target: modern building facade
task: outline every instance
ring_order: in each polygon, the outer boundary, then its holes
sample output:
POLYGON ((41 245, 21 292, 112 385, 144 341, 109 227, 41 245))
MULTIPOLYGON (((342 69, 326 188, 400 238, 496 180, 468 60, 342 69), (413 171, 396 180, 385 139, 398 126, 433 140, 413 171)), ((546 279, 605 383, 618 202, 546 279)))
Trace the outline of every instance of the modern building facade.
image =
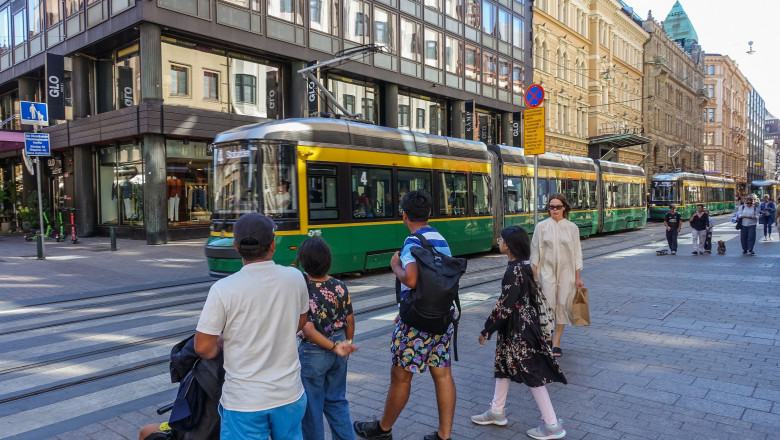
POLYGON ((648 34, 641 28, 641 21, 626 4, 619 0, 541 0, 536 2, 534 18, 534 78, 548 91, 545 105, 547 117, 547 151, 597 158, 607 157, 611 160, 634 164, 640 163, 645 154, 640 146, 649 141, 642 133, 642 49, 648 34))
POLYGON ((704 124, 704 165, 705 173, 735 179, 739 185, 738 190, 744 191, 747 180, 747 156, 748 152, 747 135, 747 122, 748 102, 751 86, 734 61, 727 55, 706 53, 705 58, 705 77, 704 84, 708 91, 712 88, 712 97, 702 113, 704 124))
POLYGON ((644 93, 654 98, 644 100, 644 124, 645 134, 652 139, 648 149, 650 155, 645 163, 648 179, 653 173, 666 172, 682 172, 703 173, 702 133, 703 123, 702 114, 709 97, 704 86, 704 54, 698 44, 696 34, 689 22, 686 27, 690 36, 676 39, 666 32, 670 17, 674 17, 679 21, 680 16, 674 9, 661 26, 651 15, 643 23, 643 27, 651 35, 644 46, 644 93), (680 40, 687 42, 680 45, 680 40))
POLYGON ((765 157, 765 131, 766 109, 764 100, 752 85, 748 96, 747 118, 747 128, 746 132, 747 138, 747 180, 751 182, 755 180, 764 180, 767 167, 767 161, 765 157))
POLYGON ((522 106, 523 92, 531 80, 531 0, 427 0, 420 2, 408 0, 314 0, 305 3, 288 0, 156 0, 136 3, 125 0, 68 1, 20 0, 0 4, 0 115, 7 123, 0 139, 0 178, 19 181, 28 194, 35 182, 23 165, 17 131, 30 130, 13 118, 21 100, 56 103, 50 93, 53 87, 63 96, 63 111, 45 131, 51 134, 54 155, 44 162, 44 190, 49 206, 72 206, 80 209, 77 225, 83 234, 105 234, 111 226, 122 236, 144 239, 151 245, 182 237, 207 236, 210 211, 211 158, 208 146, 217 133, 246 123, 337 112, 326 97, 309 94, 309 83, 296 73, 310 62, 329 60, 347 51, 373 44, 392 47, 392 52, 376 52, 318 71, 319 79, 341 105, 364 120, 380 125, 496 143, 512 143, 512 114, 522 106), (61 80, 52 86, 51 75, 59 61, 64 64, 61 80), (473 109, 473 124, 465 124, 465 111, 473 109))

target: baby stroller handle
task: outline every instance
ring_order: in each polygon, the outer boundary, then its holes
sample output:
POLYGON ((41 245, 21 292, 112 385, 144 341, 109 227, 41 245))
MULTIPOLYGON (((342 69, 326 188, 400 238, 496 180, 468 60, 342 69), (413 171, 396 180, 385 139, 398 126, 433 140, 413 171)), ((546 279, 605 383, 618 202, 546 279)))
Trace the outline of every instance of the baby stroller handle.
POLYGON ((169 404, 164 406, 157 409, 156 411, 158 415, 161 415, 172 410, 174 404, 172 403, 169 404))

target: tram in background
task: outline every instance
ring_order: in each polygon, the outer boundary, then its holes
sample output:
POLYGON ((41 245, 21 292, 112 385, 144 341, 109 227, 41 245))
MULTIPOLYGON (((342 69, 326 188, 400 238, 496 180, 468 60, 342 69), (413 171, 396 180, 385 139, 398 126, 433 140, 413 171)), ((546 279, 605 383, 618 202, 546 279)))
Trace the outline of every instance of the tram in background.
POLYGON ((689 173, 671 173, 669 174, 657 174, 652 177, 649 205, 649 215, 651 219, 663 220, 671 205, 675 205, 682 218, 687 219, 695 212, 697 204, 703 204, 715 215, 734 211, 735 183, 732 179, 689 173))
POLYGON ((461 255, 492 250, 499 231, 506 225, 517 224, 533 232, 533 203, 537 203, 541 218, 550 193, 564 192, 572 205, 571 219, 579 226, 581 235, 635 228, 645 224, 644 173, 640 167, 555 154, 540 155, 538 188, 533 185, 533 158, 523 156, 523 149, 426 134, 335 119, 308 118, 281 120, 240 127, 217 135, 214 144, 213 212, 206 254, 211 275, 223 276, 241 269, 241 259, 233 247, 232 228, 239 215, 249 212, 263 212, 277 223, 275 262, 287 265, 295 264, 297 247, 307 236, 320 235, 330 244, 333 255, 332 273, 339 273, 386 267, 408 232, 401 220, 400 201, 408 190, 426 189, 433 197, 433 210, 430 223, 446 237, 454 254, 461 255))
POLYGON ((776 202, 778 197, 780 197, 780 182, 772 180, 763 180, 759 181, 757 180, 751 182, 751 193, 758 195, 759 202, 763 200, 763 196, 767 194, 770 195, 772 201, 776 202))

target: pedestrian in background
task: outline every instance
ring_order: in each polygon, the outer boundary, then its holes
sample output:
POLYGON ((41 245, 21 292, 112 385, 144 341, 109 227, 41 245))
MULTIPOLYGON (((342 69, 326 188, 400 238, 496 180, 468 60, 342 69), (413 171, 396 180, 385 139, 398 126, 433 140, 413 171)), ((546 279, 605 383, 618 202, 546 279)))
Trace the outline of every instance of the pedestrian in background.
POLYGON ((708 225, 706 229, 706 237, 704 245, 704 249, 707 254, 711 254, 712 240, 713 233, 713 229, 715 225, 715 218, 709 215, 709 209, 705 208, 704 211, 708 218, 708 225))
MULTIPOLYGON (((778 232, 779 236, 779 241, 780 239, 780 225, 777 223, 780 223, 780 218, 777 217, 779 216, 775 216, 775 227, 778 232)), ((775 207, 780 206, 780 197, 778 197, 775 207)))
POLYGON ((194 342, 196 352, 204 359, 213 359, 223 346, 225 376, 219 408, 221 419, 220 440, 267 440, 271 435, 274 440, 301 440, 301 422, 306 409, 306 397, 300 375, 296 335, 306 324, 309 308, 308 293, 304 277, 296 268, 277 265, 273 260, 276 244, 274 238, 275 223, 270 219, 256 211, 240 216, 233 228, 234 248, 242 256, 243 266, 240 271, 218 281, 212 285, 197 324, 194 342))
POLYGON ((746 199, 745 204, 738 209, 738 215, 742 222, 742 226, 740 230, 740 236, 743 254, 755 255, 753 248, 756 240, 756 228, 759 211, 758 207, 754 205, 754 201, 753 197, 749 196, 746 199))
POLYGON ((681 214, 676 211, 676 206, 671 204, 669 210, 666 214, 664 220, 664 224, 666 228, 666 236, 669 248, 672 255, 676 255, 678 244, 678 235, 681 229, 682 224, 681 221, 681 214))
POLYGON ((761 222, 763 225, 763 241, 771 240, 772 226, 775 221, 775 216, 776 206, 767 193, 763 198, 763 202, 761 203, 759 208, 761 217, 761 222))
POLYGON ((700 255, 704 254, 704 246, 706 238, 707 229, 709 225, 709 216, 704 213, 704 206, 701 204, 697 204, 697 212, 693 213, 689 220, 692 230, 693 255, 700 255))
POLYGON ((570 207, 565 196, 559 192, 551 195, 546 207, 551 216, 537 224, 534 231, 532 243, 531 258, 534 275, 539 283, 551 309, 555 311, 555 329, 553 339, 553 355, 559 358, 562 354, 560 343, 565 324, 571 325, 572 314, 571 307, 577 288, 585 287, 580 275, 583 265, 578 226, 568 220, 570 207))
POLYGON ((497 241, 501 252, 508 256, 509 262, 503 278, 500 296, 477 340, 484 346, 494 333, 498 334, 494 367, 494 375, 496 379, 494 396, 490 408, 482 414, 470 417, 474 423, 482 425, 495 424, 501 426, 508 424, 504 409, 511 381, 524 384, 529 387, 541 412, 542 420, 538 427, 527 431, 527 435, 535 439, 561 439, 566 433, 552 406, 545 384, 552 382, 568 383, 554 358, 548 341, 544 338, 539 319, 543 296, 533 280, 533 270, 527 260, 530 255, 529 238, 527 232, 519 226, 510 226, 502 231, 497 241))
MULTIPOLYGON (((392 440, 392 428, 408 401, 411 390, 411 383, 414 373, 422 373, 429 367, 434 383, 439 418, 437 431, 424 436, 424 440, 449 440, 453 424, 456 398, 456 390, 451 371, 450 345, 455 327, 451 323, 444 334, 433 334, 419 330, 405 323, 397 316, 391 346, 392 355, 391 378, 383 413, 380 420, 368 421, 357 421, 352 424, 358 437, 374 440, 392 440)), ((421 234, 439 252, 446 255, 452 255, 448 243, 440 233, 427 223, 432 207, 431 196, 424 190, 408 191, 401 202, 403 222, 412 234, 421 234)), ((410 248, 423 245, 417 237, 410 235, 405 240, 401 251, 395 253, 391 260, 391 267, 401 285, 401 299, 417 286, 417 264, 410 248)), ((429 418, 431 414, 425 413, 423 417, 429 418)), ((421 414, 418 407, 414 414, 421 414)), ((411 423, 410 419, 404 423, 411 423)))
POLYGON ((303 440, 325 440, 323 413, 327 420, 333 440, 354 440, 354 436, 346 393, 347 361, 349 354, 357 350, 352 341, 355 330, 355 321, 350 296, 346 286, 343 282, 328 275, 332 259, 331 252, 326 242, 320 237, 312 237, 303 241, 297 251, 298 262, 305 273, 309 297, 309 309, 306 323, 301 331, 302 340, 298 350, 301 367, 301 375, 307 398, 306 410, 302 423, 303 440))

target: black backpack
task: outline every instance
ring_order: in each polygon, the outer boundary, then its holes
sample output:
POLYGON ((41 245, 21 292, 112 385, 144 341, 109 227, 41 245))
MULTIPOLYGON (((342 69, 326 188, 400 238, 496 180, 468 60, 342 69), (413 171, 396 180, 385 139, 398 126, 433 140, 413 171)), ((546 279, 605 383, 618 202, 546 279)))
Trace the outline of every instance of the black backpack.
MULTIPOLYGON (((446 255, 436 250, 422 234, 416 233, 412 235, 417 237, 421 243, 423 247, 415 246, 410 249, 416 261, 418 271, 416 287, 402 298, 400 294, 401 286, 400 281, 396 281, 396 295, 400 308, 399 314, 403 322, 421 331, 438 335, 445 333, 450 324, 454 324, 456 333, 461 312, 461 308, 458 295, 459 281, 467 266, 467 260, 463 258, 457 258, 446 255), (457 310, 457 316, 453 316, 453 304, 457 310)), ((457 361, 457 348, 454 355, 457 361)))

